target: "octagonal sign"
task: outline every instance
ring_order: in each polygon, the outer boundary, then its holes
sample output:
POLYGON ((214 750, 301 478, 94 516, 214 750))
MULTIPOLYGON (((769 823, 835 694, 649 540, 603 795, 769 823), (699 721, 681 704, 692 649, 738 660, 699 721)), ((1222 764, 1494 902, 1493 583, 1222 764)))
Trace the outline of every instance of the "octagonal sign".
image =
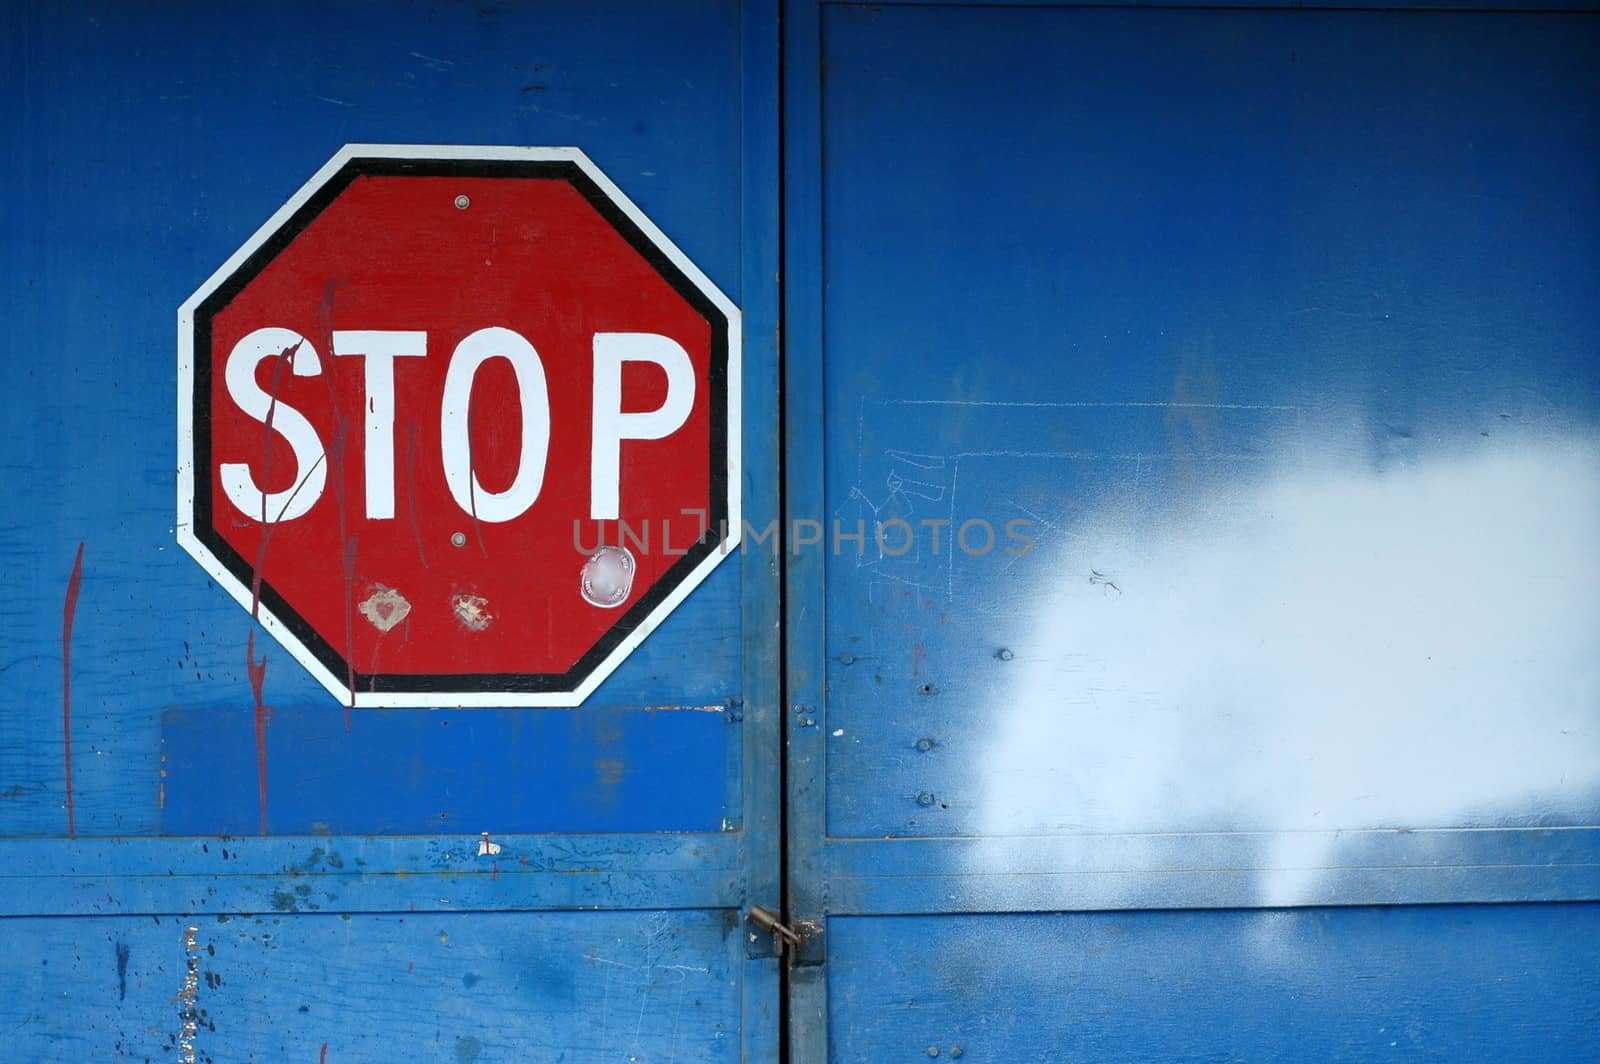
POLYGON ((355 706, 578 705, 739 542, 739 310, 577 149, 350 145, 339 152, 179 309, 179 543, 339 699, 355 706))

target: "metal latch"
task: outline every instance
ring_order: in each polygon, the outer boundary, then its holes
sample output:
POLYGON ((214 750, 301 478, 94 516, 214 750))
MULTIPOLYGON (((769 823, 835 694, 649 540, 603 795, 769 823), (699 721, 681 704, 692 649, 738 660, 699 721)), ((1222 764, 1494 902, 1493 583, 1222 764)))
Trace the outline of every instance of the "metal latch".
POLYGON ((755 927, 771 936, 776 954, 780 957, 787 957, 792 964, 798 954, 803 943, 803 937, 792 928, 784 924, 777 915, 759 906, 752 906, 746 917, 755 927))

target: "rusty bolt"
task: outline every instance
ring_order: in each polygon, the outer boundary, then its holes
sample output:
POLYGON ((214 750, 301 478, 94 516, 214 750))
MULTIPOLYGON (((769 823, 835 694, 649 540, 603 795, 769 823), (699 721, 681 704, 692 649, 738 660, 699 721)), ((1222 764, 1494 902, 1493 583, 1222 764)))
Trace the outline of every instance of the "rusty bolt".
POLYGON ((915 744, 915 748, 920 752, 929 752, 933 748, 935 744, 933 740, 928 738, 919 738, 915 744))
POLYGON ((839 659, 842 664, 847 666, 853 664, 855 660, 853 653, 849 651, 846 651, 841 654, 839 659))
POLYGON ((935 804, 936 798, 932 793, 926 792, 921 792, 915 797, 918 804, 924 807, 930 807, 935 804))
POLYGON ((1012 660, 1015 656, 1013 651, 1009 648, 1002 647, 997 651, 996 656, 999 660, 1006 661, 1012 660))

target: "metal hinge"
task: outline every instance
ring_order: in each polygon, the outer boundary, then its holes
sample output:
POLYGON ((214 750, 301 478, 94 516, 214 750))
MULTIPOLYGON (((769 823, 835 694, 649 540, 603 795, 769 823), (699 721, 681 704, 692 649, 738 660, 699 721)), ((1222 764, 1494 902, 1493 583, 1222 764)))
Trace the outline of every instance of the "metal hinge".
POLYGON ((754 905, 748 912, 746 917, 757 929, 770 935, 776 955, 782 958, 787 958, 790 964, 794 964, 805 941, 803 934, 782 922, 779 916, 764 908, 754 905))

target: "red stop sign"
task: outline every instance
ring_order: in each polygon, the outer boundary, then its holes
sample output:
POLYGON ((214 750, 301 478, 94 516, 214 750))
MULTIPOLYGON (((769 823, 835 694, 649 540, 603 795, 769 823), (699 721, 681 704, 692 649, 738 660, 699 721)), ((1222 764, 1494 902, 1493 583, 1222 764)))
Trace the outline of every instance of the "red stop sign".
POLYGON ((739 311, 576 149, 346 146, 180 309, 179 542, 333 692, 351 705, 571 705, 579 703, 738 542, 739 311))

